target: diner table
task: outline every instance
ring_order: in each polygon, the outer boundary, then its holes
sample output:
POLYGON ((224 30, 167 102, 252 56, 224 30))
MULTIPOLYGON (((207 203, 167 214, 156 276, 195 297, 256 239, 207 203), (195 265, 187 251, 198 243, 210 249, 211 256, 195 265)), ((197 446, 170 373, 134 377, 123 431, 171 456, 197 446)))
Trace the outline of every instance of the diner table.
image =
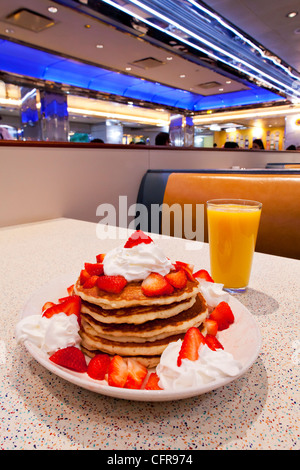
MULTIPOLYGON (((0 317, 1 327, 0 352, 1 378, 1 427, 0 438, 2 450, 94 450, 119 451, 130 450, 170 452, 175 451, 220 450, 299 450, 299 382, 300 344, 299 331, 300 261, 255 252, 249 288, 235 297, 250 311, 261 332, 261 347, 257 358, 245 374, 226 385, 194 397, 165 401, 144 401, 116 398, 91 391, 65 380, 47 369, 34 359, 23 344, 17 343, 15 329, 25 304, 43 286, 55 278, 71 272, 79 273, 85 262, 94 261, 97 254, 105 252, 126 240, 129 232, 125 229, 71 219, 59 218, 0 229, 1 283, 0 297, 1 301, 0 317)), ((205 243, 155 235, 154 241, 159 244, 169 258, 193 263, 196 269, 209 269, 209 246, 205 243)))

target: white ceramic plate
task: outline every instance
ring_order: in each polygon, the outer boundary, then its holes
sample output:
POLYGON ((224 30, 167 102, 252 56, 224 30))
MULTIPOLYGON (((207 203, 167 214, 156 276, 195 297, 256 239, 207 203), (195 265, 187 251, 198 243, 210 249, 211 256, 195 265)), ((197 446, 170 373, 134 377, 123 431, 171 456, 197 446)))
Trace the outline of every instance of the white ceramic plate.
MULTIPOLYGON (((56 365, 49 360, 48 355, 33 344, 28 341, 25 342, 25 346, 34 359, 38 361, 41 365, 58 376, 74 384, 94 392, 117 398, 142 401, 166 401, 182 399, 200 395, 223 386, 242 376, 252 365, 257 358, 261 345, 261 337, 259 329, 251 313, 238 301, 234 297, 230 296, 229 302, 235 317, 235 322, 226 330, 219 333, 218 336, 225 350, 229 352, 243 365, 239 375, 216 380, 202 386, 188 389, 174 391, 160 390, 162 391, 135 390, 112 387, 104 384, 92 379, 85 373, 77 373, 56 365)), ((71 273, 55 279, 37 291, 30 299, 25 306, 21 314, 21 317, 34 314, 41 315, 42 307, 46 301, 50 301, 57 302, 58 299, 67 295, 67 287, 71 285, 77 277, 76 273, 71 273)))

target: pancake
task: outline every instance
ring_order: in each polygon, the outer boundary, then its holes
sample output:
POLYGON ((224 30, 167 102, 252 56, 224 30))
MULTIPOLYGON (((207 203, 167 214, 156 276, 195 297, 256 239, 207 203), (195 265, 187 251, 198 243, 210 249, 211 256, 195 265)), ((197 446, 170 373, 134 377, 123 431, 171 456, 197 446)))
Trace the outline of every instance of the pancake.
POLYGON ((127 323, 121 324, 110 323, 110 324, 100 322, 88 314, 81 313, 82 329, 94 337, 101 337, 112 341, 127 342, 143 342, 147 340, 152 341, 164 338, 172 334, 185 332, 189 328, 193 326, 198 327, 207 318, 208 312, 205 301, 200 293, 196 297, 196 299, 192 306, 176 315, 161 319, 156 319, 135 325, 127 323))
MULTIPOLYGON (((148 355, 150 356, 135 356, 134 360, 135 359, 149 369, 153 368, 159 363, 160 359, 160 355, 156 356, 152 356, 148 355)), ((91 358, 95 356, 96 354, 100 354, 104 352, 97 350, 89 350, 84 347, 81 344, 81 349, 85 355, 91 358)), ((128 356, 123 356, 124 359, 128 359, 128 356)), ((111 358, 114 356, 110 356, 111 358)))
POLYGON ((194 281, 188 280, 185 289, 176 290, 170 295, 162 295, 154 297, 148 297, 143 294, 141 287, 142 282, 129 282, 120 293, 116 294, 109 293, 101 290, 96 286, 85 290, 80 284, 79 278, 74 286, 74 293, 80 296, 82 300, 100 306, 104 309, 109 309, 126 308, 135 306, 164 305, 169 305, 175 302, 179 302, 195 296, 198 292, 198 281, 194 281))
MULTIPOLYGON (((110 355, 119 355, 123 357, 135 357, 133 358, 141 357, 158 356, 158 363, 160 356, 164 350, 171 342, 175 342, 180 339, 183 340, 185 333, 176 334, 154 341, 146 341, 142 343, 130 342, 112 341, 104 338, 94 337, 84 331, 80 331, 81 340, 81 346, 86 350, 92 352, 96 351, 99 353, 106 353, 110 355)), ((201 325, 200 329, 203 334, 206 334, 201 325)))
POLYGON ((190 308, 196 301, 196 296, 195 296, 180 302, 175 302, 166 306, 160 305, 138 306, 115 309, 104 309, 98 305, 94 305, 88 302, 84 301, 81 302, 81 314, 87 314, 96 320, 102 323, 112 323, 116 325, 125 323, 130 324, 139 324, 156 319, 162 319, 170 317, 190 308))

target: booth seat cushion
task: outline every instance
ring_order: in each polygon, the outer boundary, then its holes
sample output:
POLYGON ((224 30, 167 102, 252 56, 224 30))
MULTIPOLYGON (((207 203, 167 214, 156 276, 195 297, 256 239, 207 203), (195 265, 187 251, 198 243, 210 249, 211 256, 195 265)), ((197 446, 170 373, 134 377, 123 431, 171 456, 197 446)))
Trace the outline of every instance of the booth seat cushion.
MULTIPOLYGON (((167 171, 152 173, 152 178, 156 179, 156 189, 159 191, 154 194, 149 186, 147 190, 147 204, 149 209, 151 202, 151 193, 156 204, 160 201, 169 207, 175 204, 179 204, 181 208, 182 220, 182 227, 184 223, 185 204, 192 205, 194 209, 196 204, 205 205, 207 200, 218 198, 230 198, 249 199, 259 201, 263 204, 260 224, 256 247, 256 251, 293 258, 300 259, 300 172, 271 172, 263 170, 254 172, 198 171, 171 172, 167 171)), ((163 211, 159 232, 164 233, 163 227, 168 227, 168 235, 177 235, 175 228, 174 221, 170 218, 170 211, 163 211), (164 223, 164 217, 169 217, 168 223, 164 223)), ((208 241, 207 230, 206 210, 204 210, 204 241, 208 241)), ((196 210, 193 209, 192 214, 194 229, 196 225, 196 210)), ((142 202, 141 193, 139 202, 142 202)), ((147 226, 151 230, 151 224, 147 226)))

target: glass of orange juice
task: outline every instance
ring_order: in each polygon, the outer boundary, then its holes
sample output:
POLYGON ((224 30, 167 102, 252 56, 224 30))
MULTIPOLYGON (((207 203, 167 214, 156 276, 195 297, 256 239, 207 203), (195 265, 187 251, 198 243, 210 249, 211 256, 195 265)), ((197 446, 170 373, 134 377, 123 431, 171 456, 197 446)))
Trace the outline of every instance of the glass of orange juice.
POLYGON ((258 230, 262 206, 261 202, 239 199, 214 199, 207 201, 208 235, 209 239, 210 255, 211 275, 215 282, 220 283, 224 285, 224 289, 232 293, 244 292, 248 286, 258 230))

